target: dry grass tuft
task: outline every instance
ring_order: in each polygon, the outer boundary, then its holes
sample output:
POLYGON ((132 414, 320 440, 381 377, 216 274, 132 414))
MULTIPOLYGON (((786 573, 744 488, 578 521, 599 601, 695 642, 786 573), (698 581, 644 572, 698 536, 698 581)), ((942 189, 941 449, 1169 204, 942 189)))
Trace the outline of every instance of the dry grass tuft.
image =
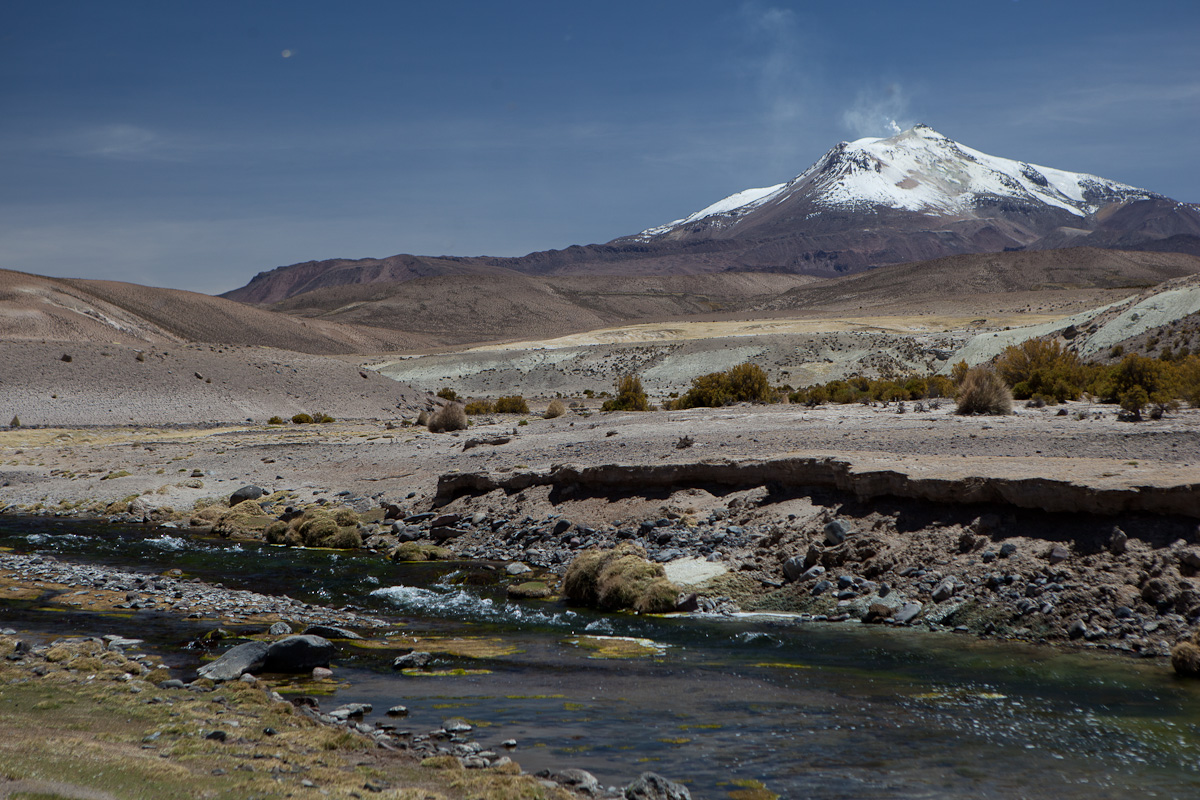
POLYGON ((428 429, 435 433, 451 431, 464 430, 468 427, 468 419, 463 405, 456 402, 451 402, 442 407, 428 421, 428 429))
POLYGON ((997 374, 991 370, 983 367, 976 367, 969 370, 964 376, 956 396, 958 414, 1006 415, 1012 413, 1012 396, 1008 388, 997 374))

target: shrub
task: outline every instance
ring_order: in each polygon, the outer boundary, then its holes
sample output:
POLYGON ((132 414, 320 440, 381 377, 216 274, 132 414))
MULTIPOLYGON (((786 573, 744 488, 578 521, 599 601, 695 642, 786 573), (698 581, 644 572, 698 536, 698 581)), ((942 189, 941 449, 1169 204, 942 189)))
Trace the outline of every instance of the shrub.
POLYGON ((969 370, 964 376, 957 395, 957 414, 970 414, 1005 415, 1012 412, 1012 397, 1007 387, 996 373, 984 367, 976 367, 969 370))
POLYGON ((315 423, 326 424, 336 422, 335 418, 327 414, 319 412, 313 416, 313 422, 315 423))
POLYGON ((272 425, 281 425, 285 422, 283 418, 277 415, 268 418, 267 424, 272 425))
POLYGON ((496 400, 494 406, 495 413, 529 414, 529 410, 528 405, 523 396, 518 395, 501 397, 496 400))
POLYGON ((493 405, 490 400, 484 399, 474 399, 466 403, 464 410, 467 415, 478 415, 492 413, 493 409, 493 405))
POLYGON ((10 422, 9 426, 12 428, 17 428, 21 427, 21 422, 19 416, 15 415, 10 422))
POLYGON ((309 414, 301 412, 293 416, 290 420, 295 424, 310 424, 313 422, 313 418, 309 414))
POLYGON ((602 411, 645 411, 649 410, 648 399, 640 380, 635 374, 628 374, 618 379, 615 385, 617 395, 614 399, 605 401, 602 407, 602 411))
POLYGON ((965 360, 961 360, 952 367, 950 377, 953 382, 956 386, 961 385, 970 368, 965 360))
POLYGON ((1121 394, 1119 401, 1121 408, 1125 411, 1135 420, 1142 420, 1142 411, 1150 401, 1149 396, 1145 388, 1139 385, 1135 385, 1121 394))
POLYGON ((437 395, 439 397, 450 401, 454 401, 458 399, 457 393, 451 387, 443 387, 438 390, 437 395))
POLYGON ((683 409, 697 407, 718 407, 737 402, 747 402, 764 403, 770 402, 773 396, 766 373, 762 367, 746 362, 735 366, 724 372, 706 374, 693 379, 691 388, 674 404, 675 408, 683 409))
POLYGON ((428 422, 428 429, 434 433, 452 431, 463 430, 468 427, 467 416, 463 405, 452 401, 444 406, 432 415, 428 422))
POLYGON ((427 410, 422 410, 418 415, 415 422, 416 425, 427 426, 429 422, 431 416, 427 410))
POLYGON ((1050 403, 1079 399, 1086 372, 1076 354, 1061 347, 1060 342, 1038 339, 1030 339, 1020 344, 1008 346, 996 360, 996 372, 1012 387, 1014 398, 1027 399, 1039 394, 1050 403))
POLYGON ((549 404, 543 416, 546 419, 552 419, 560 417, 566 413, 566 408, 560 399, 554 399, 549 404))

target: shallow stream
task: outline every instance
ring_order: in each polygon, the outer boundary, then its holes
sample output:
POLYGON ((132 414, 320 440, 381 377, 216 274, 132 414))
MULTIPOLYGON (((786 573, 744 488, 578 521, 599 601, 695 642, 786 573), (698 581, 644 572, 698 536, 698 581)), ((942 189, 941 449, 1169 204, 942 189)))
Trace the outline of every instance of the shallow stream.
MULTIPOLYGON (((369 702, 375 707, 369 721, 401 703, 411 710, 403 726, 419 733, 439 727, 442 720, 455 715, 472 722, 481 745, 499 750, 500 741, 520 742, 512 756, 528 771, 575 766, 592 771, 606 785, 623 785, 647 769, 688 783, 695 798, 748 797, 749 782, 759 781, 783 798, 1200 798, 1200 685, 1177 680, 1164 663, 987 641, 961 635, 850 624, 800 623, 785 617, 697 618, 608 616, 568 608, 556 603, 504 599, 502 570, 489 570, 482 563, 392 564, 372 556, 188 538, 172 530, 14 519, 0 520, 0 547, 56 555, 62 561, 100 563, 153 574, 172 569, 227 586, 337 607, 348 605, 393 620, 397 631, 418 636, 456 636, 479 644, 477 658, 447 658, 438 667, 468 673, 420 677, 398 673, 390 668, 395 651, 343 646, 344 657, 334 667, 342 684, 326 708, 343 702, 369 702), (632 658, 602 658, 594 648, 574 643, 580 637, 630 637, 645 641, 632 647, 649 654, 632 658)), ((121 633, 143 637, 180 666, 195 666, 195 656, 178 645, 197 634, 197 620, 182 621, 152 612, 122 614, 49 613, 12 600, 0 602, 0 625, 30 632, 121 633)), ((626 639, 583 639, 583 644, 628 649, 626 639)))

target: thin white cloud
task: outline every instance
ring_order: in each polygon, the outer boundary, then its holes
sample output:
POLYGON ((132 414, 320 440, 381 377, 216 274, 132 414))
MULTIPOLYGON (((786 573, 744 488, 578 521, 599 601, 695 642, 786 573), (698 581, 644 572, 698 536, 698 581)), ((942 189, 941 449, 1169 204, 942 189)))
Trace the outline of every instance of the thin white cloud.
POLYGON ((91 127, 62 136, 55 143, 57 148, 77 156, 129 161, 147 161, 178 160, 181 156, 180 148, 152 130, 134 125, 118 123, 91 127))
POLYGON ((852 106, 842 112, 842 125, 858 137, 890 136, 911 127, 914 123, 909 112, 909 100, 907 94, 899 83, 892 82, 876 88, 864 89, 859 91, 852 106))

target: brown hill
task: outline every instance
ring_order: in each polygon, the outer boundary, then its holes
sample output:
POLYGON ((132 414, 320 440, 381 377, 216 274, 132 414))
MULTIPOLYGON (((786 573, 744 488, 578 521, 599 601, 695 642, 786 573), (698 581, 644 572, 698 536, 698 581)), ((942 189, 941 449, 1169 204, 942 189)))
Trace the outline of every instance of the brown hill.
POLYGON ((202 294, 106 281, 56 279, 0 269, 0 341, 120 342, 133 345, 196 342, 233 345, 259 345, 315 354, 331 354, 405 349, 427 344, 423 339, 377 328, 363 328, 322 321, 307 321, 202 294))
POLYGON ((1140 252, 1089 248, 1071 248, 1062 250, 1010 252, 953 256, 924 262, 890 266, 792 289, 763 305, 763 310, 800 310, 830 312, 889 307, 920 307, 958 297, 1067 290, 1117 289, 1145 287, 1183 276, 1200 273, 1200 257, 1177 253, 1140 252))
POLYGON ((788 290, 818 280, 807 276, 748 273, 726 273, 688 276, 585 276, 538 278, 519 274, 427 277, 406 282, 348 285, 310 291, 272 306, 276 310, 299 316, 400 330, 447 345, 503 339, 541 339, 637 321, 673 319, 692 315, 751 309, 788 290))

